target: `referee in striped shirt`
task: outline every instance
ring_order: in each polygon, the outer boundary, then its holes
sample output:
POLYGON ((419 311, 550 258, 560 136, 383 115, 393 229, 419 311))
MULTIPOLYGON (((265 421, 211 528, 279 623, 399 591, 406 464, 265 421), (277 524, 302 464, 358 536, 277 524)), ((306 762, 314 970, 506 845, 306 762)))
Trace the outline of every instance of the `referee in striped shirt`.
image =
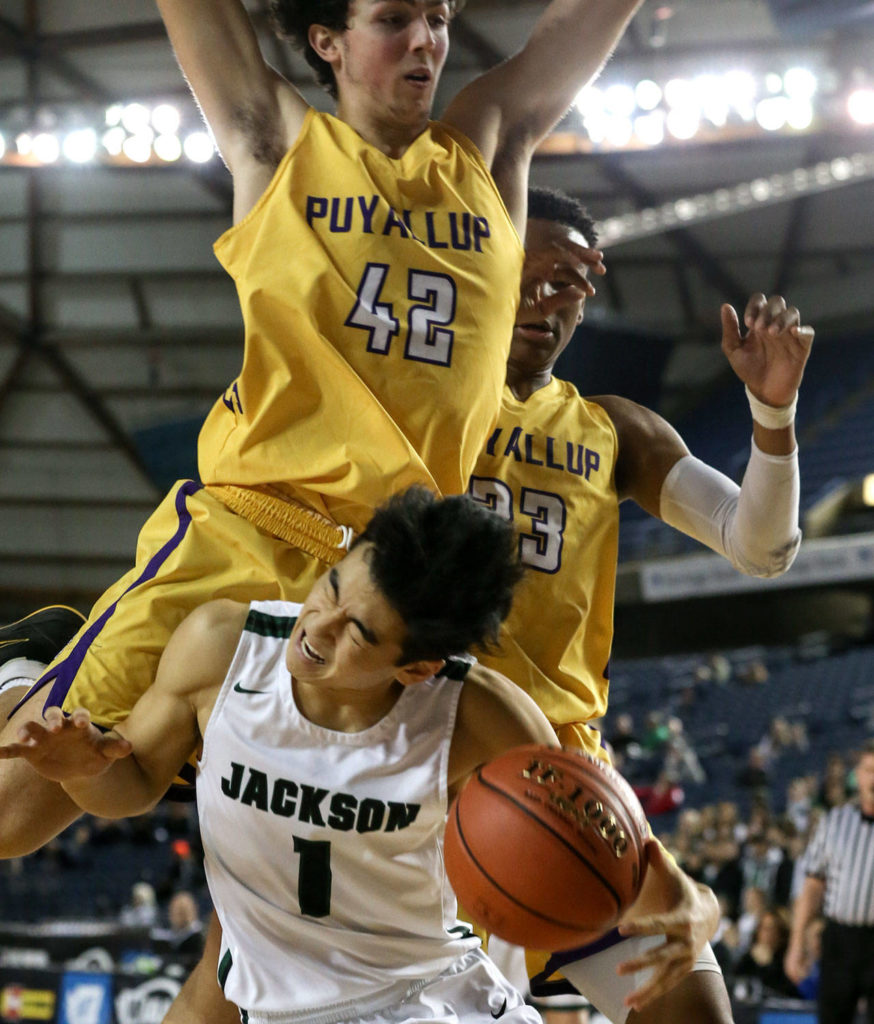
POLYGON ((803 938, 808 923, 822 912, 826 921, 822 942, 818 1004, 820 1024, 852 1024, 860 996, 867 998, 867 1022, 874 1024, 874 739, 864 744, 857 768, 859 801, 831 809, 821 821, 804 855, 803 866, 806 876, 794 908, 791 936, 785 962, 786 974, 797 984, 805 973, 803 938))

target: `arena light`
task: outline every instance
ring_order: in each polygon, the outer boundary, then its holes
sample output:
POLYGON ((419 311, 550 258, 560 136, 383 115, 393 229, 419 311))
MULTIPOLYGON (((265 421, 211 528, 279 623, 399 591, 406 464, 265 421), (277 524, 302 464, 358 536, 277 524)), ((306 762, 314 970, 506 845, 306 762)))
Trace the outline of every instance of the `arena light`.
POLYGON ((183 148, 188 159, 196 163, 205 163, 212 159, 215 154, 215 148, 211 137, 208 133, 201 131, 189 134, 184 141, 183 148))
POLYGON ((149 127, 151 116, 149 108, 142 104, 138 103, 132 103, 125 106, 121 115, 121 123, 128 133, 135 136, 139 134, 149 127))
POLYGON ((125 130, 119 125, 108 129, 103 135, 101 141, 102 146, 110 156, 116 157, 121 155, 126 135, 125 130))
POLYGON ((606 127, 606 140, 610 146, 618 149, 626 147, 631 140, 634 131, 632 120, 628 117, 615 116, 608 119, 606 127))
POLYGON ((59 140, 53 133, 42 132, 33 137, 31 152, 33 156, 39 163, 46 164, 50 164, 56 162, 60 155, 61 148, 59 140))
POLYGON ((74 130, 65 136, 62 147, 64 158, 71 162, 82 164, 88 163, 95 159, 98 147, 97 134, 92 128, 74 130))
POLYGON ((125 139, 122 145, 122 152, 131 162, 142 164, 148 162, 152 153, 152 138, 150 134, 142 133, 137 135, 132 135, 125 139))
POLYGON ((814 110, 810 99, 802 97, 789 97, 787 107, 787 123, 789 127, 799 131, 803 131, 807 129, 812 125, 814 118, 814 110))
MULTIPOLYGON (((593 149, 620 150, 635 146, 655 147, 676 141, 687 142, 700 136, 708 142, 751 137, 753 132, 806 132, 814 123, 834 116, 840 82, 836 71, 826 68, 813 69, 799 65, 765 71, 736 68, 719 73, 673 75, 666 81, 643 78, 635 84, 619 81, 589 87, 578 93, 575 104, 580 113, 586 140, 593 149)), ((215 156, 214 142, 209 134, 194 127, 194 111, 173 103, 118 102, 98 113, 105 123, 90 126, 92 134, 86 134, 81 112, 40 110, 30 128, 19 135, 0 122, 7 139, 0 161, 52 163, 52 143, 45 143, 39 157, 32 151, 35 134, 58 134, 63 157, 72 164, 103 160, 118 164, 172 163, 182 159, 204 164, 215 156)), ((867 127, 874 124, 874 88, 858 81, 842 112, 855 123, 867 127)), ((558 142, 555 152, 566 152, 558 142)), ((580 149, 577 138, 572 151, 580 149)))
POLYGON ((673 78, 667 82, 664 88, 664 99, 669 107, 687 109, 698 104, 698 100, 693 83, 685 78, 673 78))
POLYGON ((661 87, 656 82, 646 79, 639 82, 635 88, 635 98, 638 108, 643 111, 652 111, 656 109, 662 101, 663 95, 661 87))
POLYGON ((756 122, 766 131, 778 131, 787 124, 789 103, 785 96, 771 96, 759 101, 755 109, 756 122))
POLYGON ((603 94, 601 89, 596 86, 589 86, 581 91, 577 96, 575 100, 575 106, 584 118, 589 115, 595 113, 602 113, 604 109, 603 94))
POLYGON ((763 203, 770 199, 772 190, 770 182, 766 179, 761 178, 753 180, 749 185, 750 193, 753 200, 757 202, 763 203))
POLYGON ((700 115, 698 109, 691 107, 678 107, 669 111, 666 118, 666 126, 669 133, 676 139, 682 141, 687 141, 693 138, 698 132, 700 128, 700 115))
POLYGON ((5 154, 6 150, 6 142, 4 136, 0 133, 0 159, 2 159, 5 154))
POLYGON ((655 110, 636 118, 634 122, 634 133, 642 144, 649 146, 658 146, 664 141, 665 131, 665 114, 661 111, 655 110))
POLYGON ((811 167, 799 167, 785 173, 778 173, 690 197, 685 197, 653 207, 609 218, 596 225, 599 237, 599 247, 606 248, 617 243, 651 236, 680 227, 684 227, 807 195, 843 187, 857 181, 874 180, 874 153, 858 153, 821 162, 811 167))
POLYGON ((603 143, 607 136, 609 117, 601 110, 593 110, 583 118, 583 126, 591 141, 597 145, 603 143))
POLYGON ((728 120, 730 107, 722 79, 718 75, 706 74, 695 77, 693 83, 694 92, 703 117, 716 127, 724 127, 728 120))
POLYGON ((692 220, 695 216, 696 212, 696 206, 693 199, 681 199, 674 203, 674 211, 678 220, 685 222, 692 220))
POLYGON ((764 83, 766 92, 772 95, 779 95, 783 93, 783 79, 781 75, 775 72, 770 72, 765 75, 764 83))
POLYGON ((754 101, 758 92, 755 78, 750 72, 740 69, 735 69, 726 73, 723 77, 723 86, 724 92, 731 106, 744 121, 753 121, 755 114, 754 101))
POLYGON ((858 88, 849 95, 847 102, 847 110, 851 119, 860 125, 865 126, 874 125, 874 88, 858 88))
POLYGON ((152 127, 158 135, 174 136, 178 131, 181 124, 181 116, 179 110, 174 106, 170 104, 160 104, 152 111, 151 120, 152 127))
POLYGON ((628 85, 619 83, 605 88, 603 96, 604 108, 607 112, 615 117, 628 119, 634 113, 637 103, 634 89, 628 85))
POLYGON ((853 176, 853 168, 852 161, 847 158, 835 158, 830 162, 829 169, 832 177, 835 181, 842 182, 849 181, 853 176))
POLYGON ((863 478, 862 493, 862 500, 864 504, 869 507, 874 506, 874 474, 868 474, 863 478))
POLYGON ((174 134, 163 134, 157 136, 154 141, 153 146, 156 155, 162 160, 166 162, 174 162, 179 160, 182 155, 182 144, 179 138, 174 134))
POLYGON ((813 72, 804 67, 794 67, 787 70, 783 76, 783 85, 785 93, 790 99, 805 100, 811 100, 818 88, 818 81, 813 72))

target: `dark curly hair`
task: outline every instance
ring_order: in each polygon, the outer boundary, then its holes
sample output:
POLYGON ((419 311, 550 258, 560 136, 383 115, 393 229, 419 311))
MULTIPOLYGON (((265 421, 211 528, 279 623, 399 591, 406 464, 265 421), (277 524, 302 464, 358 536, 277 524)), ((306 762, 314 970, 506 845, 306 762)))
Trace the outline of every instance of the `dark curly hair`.
POLYGON ((575 229, 581 233, 591 248, 597 245, 598 236, 592 217, 581 201, 558 190, 535 186, 528 186, 528 219, 538 219, 550 221, 575 229))
MULTIPOLYGON (((336 31, 345 31, 348 27, 349 12, 354 0, 270 0, 269 8, 272 25, 279 36, 289 41, 302 52, 307 62, 314 71, 317 82, 336 100, 338 94, 335 77, 330 64, 317 55, 309 42, 309 28, 315 23, 336 31)), ((449 0, 453 15, 464 6, 465 0, 449 0)))
POLYGON ((412 487, 383 503, 355 543, 370 542, 374 546, 368 563, 373 581, 405 622, 407 632, 399 664, 442 658, 474 648, 489 649, 496 645, 500 627, 510 610, 515 586, 523 574, 513 526, 487 508, 464 495, 438 499, 424 487, 412 487))

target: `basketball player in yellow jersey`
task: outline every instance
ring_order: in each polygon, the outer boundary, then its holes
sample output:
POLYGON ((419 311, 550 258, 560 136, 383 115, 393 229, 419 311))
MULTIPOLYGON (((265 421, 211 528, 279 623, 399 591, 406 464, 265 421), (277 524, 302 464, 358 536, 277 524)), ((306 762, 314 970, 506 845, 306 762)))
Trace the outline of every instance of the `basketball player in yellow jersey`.
POLYGON ((753 414, 753 445, 742 487, 694 458, 676 431, 658 414, 618 395, 582 399, 574 385, 554 377, 552 369, 583 317, 585 264, 568 258, 577 246, 581 252, 595 240, 593 223, 580 203, 556 191, 530 189, 521 303, 513 335, 500 417, 481 453, 469 487, 471 494, 518 524, 521 556, 530 570, 519 589, 507 626, 506 651, 489 662, 530 692, 564 741, 597 752, 601 737, 585 724, 606 712, 617 552, 619 502, 628 499, 725 556, 740 572, 763 577, 777 576, 790 567, 799 546, 797 449, 793 426, 796 395, 813 339, 813 329, 800 326, 799 313, 780 297, 752 296, 744 314, 744 338, 732 307, 723 306, 723 352, 746 387, 753 414), (550 608, 550 630, 531 630, 547 604, 550 608))
MULTIPOLYGON (((7 728, 41 715, 45 705, 86 706, 101 726, 120 721, 153 678, 157 662, 171 632, 192 608, 211 598, 294 599, 306 593, 384 496, 418 482, 442 493, 462 492, 498 409, 523 257, 516 227, 523 223, 529 155, 604 61, 641 0, 551 0, 520 53, 463 89, 438 123, 429 120, 433 98, 445 60, 455 3, 436 0, 276 0, 275 15, 337 98, 337 116, 319 114, 264 61, 242 0, 160 0, 159 6, 177 56, 234 178, 234 225, 215 247, 237 285, 247 331, 242 368, 206 421, 199 449, 202 486, 190 481, 177 485, 140 533, 136 567, 98 601, 84 627, 39 680, 7 728)), ((61 791, 6 765, 0 772, 0 856, 18 856, 41 845, 77 815, 61 791)), ((0 716, 27 692, 16 684, 0 695, 0 716)))
MULTIPOLYGON (((510 351, 501 415, 477 462, 469 493, 518 525, 521 558, 530 568, 517 590, 498 654, 480 658, 522 686, 543 710, 563 742, 599 752, 600 734, 585 723, 604 714, 608 697, 607 665, 612 642, 619 503, 627 498, 724 555, 742 572, 769 577, 787 570, 799 546, 797 449, 792 424, 796 396, 814 335, 781 297, 753 296, 745 312, 745 337, 730 306, 723 307, 723 351, 747 389, 753 414, 753 447, 741 488, 692 456, 675 430, 658 414, 617 395, 583 399, 574 386, 553 376, 553 366, 584 316, 586 263, 570 258, 575 248, 596 244, 593 223, 579 201, 550 190, 530 189, 521 303, 510 351)), ((543 980, 559 969, 616 1024, 651 1024, 687 1020, 702 1024, 730 1024, 732 1011, 715 959, 694 956, 708 938, 708 900, 678 878, 657 915, 622 934, 660 936, 647 953, 625 951, 618 935, 614 947, 571 964, 554 960, 543 972, 543 980), (657 969, 648 981, 632 975, 647 966, 657 969), (633 992, 633 1011, 622 1002, 633 992)))

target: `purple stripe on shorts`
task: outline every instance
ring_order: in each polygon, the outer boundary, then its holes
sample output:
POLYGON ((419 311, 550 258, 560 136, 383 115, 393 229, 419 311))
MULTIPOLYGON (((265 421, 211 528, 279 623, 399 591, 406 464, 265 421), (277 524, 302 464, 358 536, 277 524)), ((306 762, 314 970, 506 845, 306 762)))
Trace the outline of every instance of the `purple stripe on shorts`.
POLYGON ((46 699, 43 709, 62 704, 80 668, 89 648, 113 614, 122 598, 137 587, 155 578, 161 566, 182 541, 191 523, 191 515, 187 508, 187 498, 202 488, 202 483, 189 480, 181 485, 176 493, 175 502, 178 525, 174 534, 149 561, 143 572, 112 605, 107 608, 85 631, 67 657, 40 678, 11 712, 10 717, 32 696, 51 683, 52 687, 46 699))

